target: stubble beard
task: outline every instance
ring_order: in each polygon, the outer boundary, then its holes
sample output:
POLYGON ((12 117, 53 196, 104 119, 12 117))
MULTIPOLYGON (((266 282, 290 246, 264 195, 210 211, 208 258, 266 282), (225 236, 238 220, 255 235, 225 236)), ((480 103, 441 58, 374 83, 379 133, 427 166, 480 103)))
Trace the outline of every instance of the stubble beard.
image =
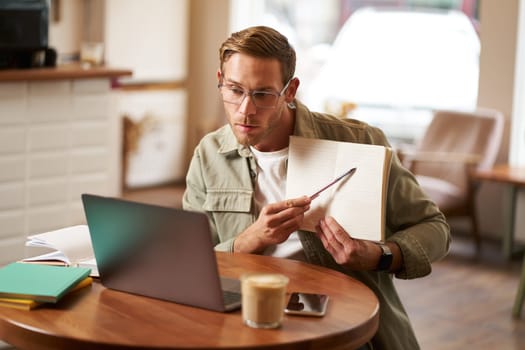
MULTIPOLYGON (((269 123, 264 124, 264 126, 259 123, 254 123, 260 127, 265 127, 260 132, 254 135, 245 134, 235 130, 235 124, 232 122, 230 122, 230 127, 231 127, 236 138, 238 143, 246 147, 255 146, 261 143, 273 133, 277 131, 283 119, 283 112, 284 106, 280 106, 276 111, 275 109, 273 115, 267 119, 269 123)), ((252 118, 246 117, 243 121, 244 124, 251 125, 252 118)))

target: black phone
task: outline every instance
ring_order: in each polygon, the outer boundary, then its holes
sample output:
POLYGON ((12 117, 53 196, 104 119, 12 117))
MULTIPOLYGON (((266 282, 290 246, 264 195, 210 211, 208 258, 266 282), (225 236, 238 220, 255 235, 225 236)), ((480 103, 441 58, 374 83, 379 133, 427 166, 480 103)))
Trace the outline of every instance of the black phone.
POLYGON ((329 297, 323 294, 305 293, 293 292, 290 297, 284 311, 286 314, 290 314, 312 316, 324 316, 326 312, 326 309, 329 297))

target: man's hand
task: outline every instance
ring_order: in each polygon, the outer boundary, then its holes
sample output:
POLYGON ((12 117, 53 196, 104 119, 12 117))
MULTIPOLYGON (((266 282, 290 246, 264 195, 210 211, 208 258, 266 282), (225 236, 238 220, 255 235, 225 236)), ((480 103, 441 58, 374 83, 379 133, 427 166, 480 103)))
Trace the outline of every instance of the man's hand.
POLYGON ((304 218, 304 213, 309 210, 311 201, 308 196, 304 196, 266 205, 261 211, 257 220, 236 238, 234 244, 234 252, 259 253, 269 246, 281 243, 287 240, 290 234, 298 230, 304 218))
MULTIPOLYGON (((325 248, 332 256, 337 263, 353 270, 360 271, 374 270, 377 268, 382 251, 378 245, 372 242, 352 238, 333 217, 326 217, 320 221, 316 229, 317 235, 322 242, 325 248)), ((394 259, 391 270, 397 270, 401 265, 401 255, 399 247, 394 243, 387 243, 392 251, 394 259)))

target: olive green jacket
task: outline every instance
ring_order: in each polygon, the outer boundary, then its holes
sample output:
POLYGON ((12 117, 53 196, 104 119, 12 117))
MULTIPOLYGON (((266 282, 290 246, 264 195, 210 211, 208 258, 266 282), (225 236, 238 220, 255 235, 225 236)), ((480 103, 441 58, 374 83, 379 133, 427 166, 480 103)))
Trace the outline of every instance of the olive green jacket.
MULTIPOLYGON (((232 251, 235 237, 256 220, 253 198, 257 167, 249 148, 238 144, 228 124, 205 136, 196 148, 189 169, 186 180, 187 187, 183 199, 183 207, 187 210, 204 211, 209 216, 216 250, 232 251)), ((394 155, 390 172, 386 208, 386 239, 397 243, 401 249, 404 263, 402 269, 394 275, 399 278, 410 279, 425 276, 431 272, 431 263, 447 255, 451 238, 449 228, 443 215, 436 206, 422 191, 412 174, 401 165, 398 158, 394 155)), ((375 349, 388 349, 411 350, 420 348, 418 344, 407 315, 395 289, 392 275, 386 272, 364 271, 352 271, 337 264, 315 235, 299 232, 305 254, 309 262, 338 270, 363 282, 374 291, 380 302, 380 320, 379 329, 372 341, 375 349)), ((339 119, 329 115, 309 111, 304 105, 297 101, 294 136, 389 146, 388 141, 380 130, 357 120, 339 119)))

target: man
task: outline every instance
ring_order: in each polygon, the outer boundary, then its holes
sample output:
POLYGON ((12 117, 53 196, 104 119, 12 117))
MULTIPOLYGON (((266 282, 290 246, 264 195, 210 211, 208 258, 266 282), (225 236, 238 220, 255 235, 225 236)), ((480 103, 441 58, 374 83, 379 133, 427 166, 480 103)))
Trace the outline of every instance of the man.
POLYGON ((304 260, 338 270, 363 282, 375 292, 380 302, 380 327, 368 348, 406 350, 419 348, 410 323, 393 284, 392 276, 407 279, 425 276, 431 272, 431 263, 446 255, 450 241, 449 228, 443 215, 422 191, 411 174, 401 166, 396 156, 391 166, 388 188, 386 216, 386 245, 354 239, 331 216, 319 221, 316 234, 298 231, 305 212, 310 208, 310 197, 285 198, 286 164, 290 135, 370 144, 389 145, 381 130, 355 120, 342 120, 329 115, 312 112, 295 99, 300 80, 294 77, 296 54, 284 36, 269 27, 253 27, 233 34, 220 47, 220 67, 217 73, 218 84, 229 124, 205 136, 196 148, 187 176, 187 188, 183 198, 184 209, 203 211, 210 217, 216 250, 263 254, 304 260))

